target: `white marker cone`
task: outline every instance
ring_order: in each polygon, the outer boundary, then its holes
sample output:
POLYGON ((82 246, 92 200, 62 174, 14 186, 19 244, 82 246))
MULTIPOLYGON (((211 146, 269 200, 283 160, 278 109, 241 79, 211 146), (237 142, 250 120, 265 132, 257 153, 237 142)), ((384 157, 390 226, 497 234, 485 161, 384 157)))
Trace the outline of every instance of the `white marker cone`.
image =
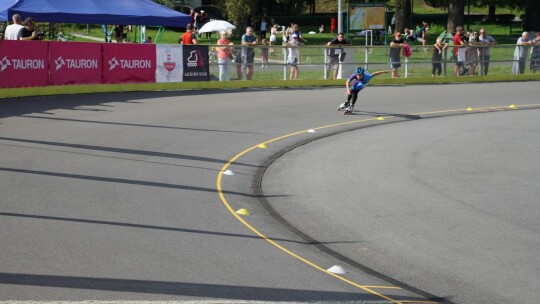
POLYGON ((326 270, 332 273, 337 274, 343 275, 347 273, 342 267, 338 265, 335 265, 326 270))
POLYGON ((231 170, 227 170, 222 173, 225 175, 233 176, 234 174, 235 173, 231 170))

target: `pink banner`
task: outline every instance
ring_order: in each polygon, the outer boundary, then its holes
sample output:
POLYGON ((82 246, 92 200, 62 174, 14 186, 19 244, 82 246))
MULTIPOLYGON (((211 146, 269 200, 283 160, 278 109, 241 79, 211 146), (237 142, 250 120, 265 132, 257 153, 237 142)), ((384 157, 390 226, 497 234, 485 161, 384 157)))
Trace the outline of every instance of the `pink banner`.
POLYGON ((48 86, 49 75, 48 42, 40 41, 22 41, 2 40, 0 43, 0 87, 6 88, 13 87, 21 87, 44 86, 48 86))
POLYGON ((50 85, 86 84, 100 84, 102 81, 102 59, 101 44, 97 43, 71 42, 50 42, 49 50, 50 54, 50 85))
POLYGON ((156 46, 153 44, 140 44, 118 43, 107 43, 103 45, 103 83, 144 83, 142 82, 152 83, 156 83, 156 46))

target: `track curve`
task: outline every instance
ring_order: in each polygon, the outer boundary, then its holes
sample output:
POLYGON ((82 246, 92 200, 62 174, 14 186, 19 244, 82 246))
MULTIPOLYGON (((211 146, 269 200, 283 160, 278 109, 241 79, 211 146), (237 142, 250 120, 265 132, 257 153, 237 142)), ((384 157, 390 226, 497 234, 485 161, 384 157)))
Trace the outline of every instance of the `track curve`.
MULTIPOLYGON (((252 194, 252 178, 268 157, 314 135, 309 133, 269 143, 267 149, 257 148, 230 164, 236 175, 223 178, 221 191, 216 190, 215 177, 237 152, 284 134, 330 124, 333 129, 318 129, 316 135, 346 130, 358 121, 384 116, 392 116, 407 120, 419 118, 408 113, 445 111, 449 109, 496 107, 527 103, 510 99, 531 89, 531 83, 516 83, 503 89, 494 84, 470 85, 399 87, 374 87, 364 91, 359 104, 363 111, 351 116, 337 115, 334 109, 343 94, 342 89, 307 89, 230 91, 125 93, 1 100, 0 131, 0 176, 2 180, 0 206, 1 225, 0 240, 8 246, 0 253, 3 261, 0 272, 0 300, 199 300, 214 299, 244 301, 426 301, 426 296, 403 289, 358 270, 350 269, 345 278, 363 288, 345 283, 310 267, 273 248, 234 219, 218 200, 218 191, 225 196, 232 211, 246 207, 252 214, 245 218, 264 235, 324 269, 339 262, 281 226, 268 216, 252 194), (473 93, 480 89, 484 93, 473 100, 458 100, 448 97, 456 90, 473 93), (209 111, 201 111, 201 105, 208 105, 209 111), (429 94, 416 96, 418 89, 429 94)), ((285 193, 276 193, 270 198, 292 198, 285 193)), ((447 295, 434 293, 450 300, 447 295)))

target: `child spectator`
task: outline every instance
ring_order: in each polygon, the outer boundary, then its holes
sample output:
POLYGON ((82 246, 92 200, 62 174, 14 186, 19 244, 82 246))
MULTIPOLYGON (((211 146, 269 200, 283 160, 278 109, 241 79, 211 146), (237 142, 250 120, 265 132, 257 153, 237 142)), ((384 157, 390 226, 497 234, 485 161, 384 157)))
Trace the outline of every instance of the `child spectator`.
POLYGON ((442 69, 442 53, 448 46, 448 44, 443 42, 441 38, 437 38, 436 43, 435 43, 433 48, 432 63, 432 77, 439 76, 441 75, 442 69))
POLYGON ((262 64, 261 68, 268 68, 269 55, 268 40, 266 39, 262 39, 260 50, 261 50, 261 60, 262 64))

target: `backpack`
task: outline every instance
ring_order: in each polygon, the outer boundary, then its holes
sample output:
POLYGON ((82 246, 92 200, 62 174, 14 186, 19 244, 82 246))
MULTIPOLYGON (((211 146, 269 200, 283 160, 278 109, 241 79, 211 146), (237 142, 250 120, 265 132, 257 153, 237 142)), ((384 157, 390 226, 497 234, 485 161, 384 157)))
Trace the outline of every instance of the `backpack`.
POLYGON ((403 47, 403 56, 407 58, 408 58, 412 55, 412 51, 409 45, 407 44, 406 43, 403 47))

